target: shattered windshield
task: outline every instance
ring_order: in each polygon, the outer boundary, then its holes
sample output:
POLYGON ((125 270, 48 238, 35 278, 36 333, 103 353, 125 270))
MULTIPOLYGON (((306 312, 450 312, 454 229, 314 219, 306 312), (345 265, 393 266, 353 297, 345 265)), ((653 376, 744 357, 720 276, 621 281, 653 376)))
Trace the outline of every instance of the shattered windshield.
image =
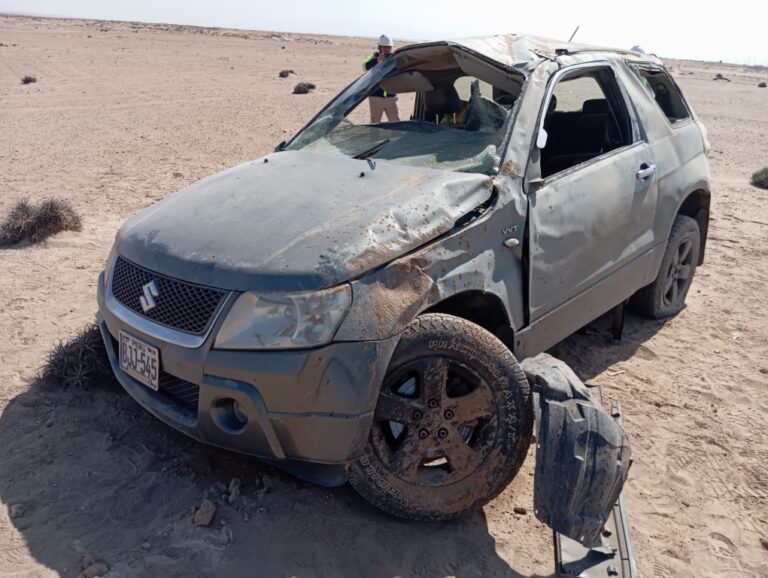
POLYGON ((497 172, 524 78, 519 74, 512 74, 472 57, 455 47, 443 45, 399 54, 374 66, 344 91, 284 148, 288 150, 300 150, 359 159, 380 159, 413 166, 491 175, 497 172))

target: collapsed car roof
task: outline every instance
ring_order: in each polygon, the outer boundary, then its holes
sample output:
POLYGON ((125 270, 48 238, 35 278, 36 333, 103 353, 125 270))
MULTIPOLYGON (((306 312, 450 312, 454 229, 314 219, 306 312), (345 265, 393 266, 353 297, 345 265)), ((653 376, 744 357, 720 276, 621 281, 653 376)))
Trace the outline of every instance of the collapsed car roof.
POLYGON ((448 40, 408 45, 396 51, 395 55, 400 69, 413 67, 415 61, 429 59, 429 48, 452 46, 491 62, 502 68, 526 73, 531 71, 543 60, 555 61, 564 66, 603 58, 608 56, 615 57, 619 56, 623 59, 661 64, 660 60, 655 56, 631 51, 593 45, 569 42, 528 35, 505 34, 499 35, 448 40))

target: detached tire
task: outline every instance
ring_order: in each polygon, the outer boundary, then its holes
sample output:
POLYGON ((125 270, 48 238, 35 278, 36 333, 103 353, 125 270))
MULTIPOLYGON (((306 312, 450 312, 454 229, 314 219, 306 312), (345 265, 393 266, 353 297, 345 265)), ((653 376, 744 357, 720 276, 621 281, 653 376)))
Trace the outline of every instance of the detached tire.
POLYGON ((694 276, 700 253, 700 232, 697 222, 691 217, 678 215, 674 221, 658 276, 654 282, 636 292, 630 300, 630 308, 638 314, 657 319, 675 315, 685 307, 685 300, 694 276))
POLYGON ((517 474, 526 456, 531 440, 533 414, 529 384, 515 357, 494 335, 469 321, 443 314, 428 314, 415 319, 404 332, 391 360, 379 397, 367 446, 362 457, 353 463, 350 470, 350 483, 366 499, 379 508, 401 518, 431 521, 455 518, 481 507, 501 492, 517 474))

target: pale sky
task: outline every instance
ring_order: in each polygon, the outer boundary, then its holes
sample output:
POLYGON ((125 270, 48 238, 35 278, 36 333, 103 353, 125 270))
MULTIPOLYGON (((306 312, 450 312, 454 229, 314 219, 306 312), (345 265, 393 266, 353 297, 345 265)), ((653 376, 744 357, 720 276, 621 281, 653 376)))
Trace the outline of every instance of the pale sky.
POLYGON ((581 27, 574 40, 628 49, 637 45, 662 57, 699 59, 768 65, 768 2, 764 0, 730 0, 726 2, 682 2, 673 0, 613 1, 539 0, 528 3, 512 0, 467 0, 463 2, 422 0, 270 0, 266 2, 255 0, 0 0, 0 13, 22 13, 39 15, 170 23, 233 28, 377 37, 383 31, 397 39, 430 40, 502 33, 526 33, 567 40, 577 25, 581 27))

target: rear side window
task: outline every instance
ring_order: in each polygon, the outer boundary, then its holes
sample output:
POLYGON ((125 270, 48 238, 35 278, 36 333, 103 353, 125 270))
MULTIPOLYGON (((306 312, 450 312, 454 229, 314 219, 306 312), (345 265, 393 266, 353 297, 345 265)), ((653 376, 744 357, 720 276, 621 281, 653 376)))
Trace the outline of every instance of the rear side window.
POLYGON ((686 120, 690 118, 690 113, 677 86, 665 70, 655 67, 639 65, 629 65, 636 72, 667 118, 673 124, 686 120))

